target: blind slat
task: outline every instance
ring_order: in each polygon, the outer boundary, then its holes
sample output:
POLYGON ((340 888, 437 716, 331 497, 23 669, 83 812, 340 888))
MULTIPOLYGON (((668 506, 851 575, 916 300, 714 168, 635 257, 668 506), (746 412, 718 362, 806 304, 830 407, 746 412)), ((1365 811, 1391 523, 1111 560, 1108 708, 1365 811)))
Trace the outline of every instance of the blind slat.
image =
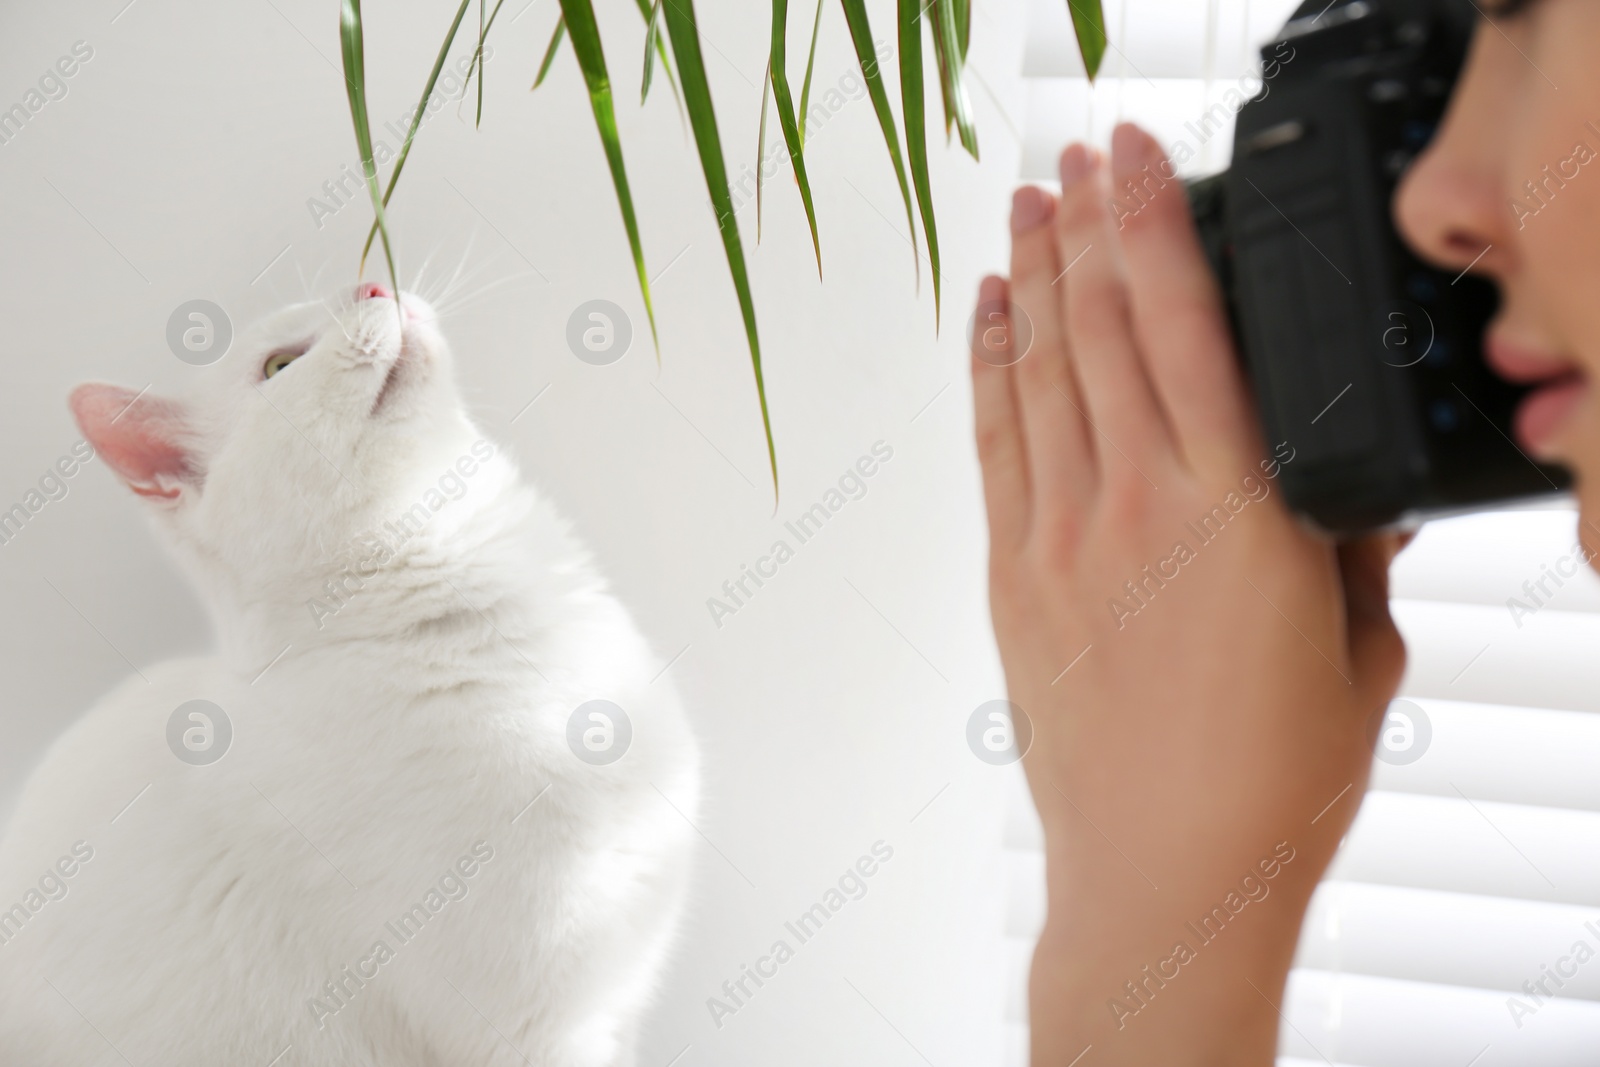
POLYGON ((1600 1002, 1600 959, 1592 966, 1577 963, 1577 957, 1600 953, 1600 910, 1578 906, 1330 880, 1318 887, 1305 922, 1295 962, 1298 967, 1478 988, 1505 993, 1521 993, 1524 982, 1546 980, 1548 989, 1569 998, 1600 1002), (1541 968, 1558 965, 1570 975, 1557 974, 1558 986, 1545 976, 1541 968))
POLYGON ((1516 510, 1435 521, 1424 526, 1410 547, 1397 559, 1391 573, 1391 595, 1401 599, 1469 603, 1502 608, 1511 623, 1507 600, 1514 597, 1536 608, 1535 599, 1556 610, 1600 612, 1600 577, 1576 560, 1577 515, 1570 507, 1516 510), (1542 591, 1534 584, 1544 579, 1542 591))
MULTIPOLYGON (((1162 0, 1103 0, 1106 24, 1116 47, 1108 50, 1102 65, 1103 76, 1153 79, 1223 77, 1244 71, 1254 60, 1261 43, 1272 38, 1298 4, 1293 0, 1215 0, 1211 3, 1169 3, 1162 0), (1209 39, 1213 46, 1209 55, 1202 45, 1209 39)), ((1030 0, 1027 41, 1023 65, 1023 77, 1082 77, 1085 72, 1073 36, 1066 0, 1030 0)))
POLYGON ((1358 818, 1328 873, 1328 878, 1461 892, 1479 895, 1585 905, 1600 899, 1600 813, 1378 791, 1367 794, 1358 818))
POLYGON ((1507 994, 1451 986, 1310 970, 1292 972, 1283 1011, 1288 1023, 1280 1030, 1280 1055, 1377 1067, 1524 1067, 1594 1067, 1600 1047, 1600 1004, 1562 999, 1547 1001, 1518 1028, 1507 1008, 1507 994))
POLYGON ((1370 786, 1374 790, 1469 798, 1533 806, 1600 812, 1600 714, 1480 704, 1415 697, 1410 699, 1427 717, 1430 736, 1420 758, 1404 766, 1377 760, 1370 786))
POLYGON ((1405 695, 1600 713, 1600 614, 1545 609, 1515 625, 1505 606, 1395 599, 1390 608, 1407 643, 1408 661, 1402 691, 1405 695))

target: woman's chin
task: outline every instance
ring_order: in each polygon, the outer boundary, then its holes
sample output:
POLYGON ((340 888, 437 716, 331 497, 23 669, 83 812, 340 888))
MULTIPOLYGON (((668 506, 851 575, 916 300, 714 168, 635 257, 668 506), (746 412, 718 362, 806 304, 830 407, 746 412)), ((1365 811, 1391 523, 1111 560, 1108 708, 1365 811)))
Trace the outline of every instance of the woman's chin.
POLYGON ((1586 478, 1578 472, 1576 492, 1579 509, 1578 524, 1578 540, 1584 551, 1584 557, 1591 568, 1600 574, 1600 478, 1586 478))

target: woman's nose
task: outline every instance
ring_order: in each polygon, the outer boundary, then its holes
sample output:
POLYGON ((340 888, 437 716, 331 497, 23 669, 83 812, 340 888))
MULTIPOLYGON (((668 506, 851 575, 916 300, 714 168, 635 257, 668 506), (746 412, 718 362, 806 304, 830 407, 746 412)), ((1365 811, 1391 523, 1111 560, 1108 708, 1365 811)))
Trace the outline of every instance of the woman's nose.
POLYGON ((1496 33, 1487 33, 1480 27, 1469 51, 1445 116, 1432 140, 1403 177, 1393 207, 1396 225, 1414 252, 1444 268, 1463 271, 1475 265, 1479 271, 1492 275, 1508 262, 1515 235, 1505 182, 1507 134, 1516 121, 1511 100, 1516 94, 1522 57, 1496 33))
POLYGON ((1483 263, 1495 245, 1506 245, 1504 206, 1495 175, 1462 154, 1450 140, 1442 139, 1421 155, 1405 176, 1397 192, 1394 208, 1396 224, 1409 246, 1423 258, 1449 269, 1463 270, 1483 263))

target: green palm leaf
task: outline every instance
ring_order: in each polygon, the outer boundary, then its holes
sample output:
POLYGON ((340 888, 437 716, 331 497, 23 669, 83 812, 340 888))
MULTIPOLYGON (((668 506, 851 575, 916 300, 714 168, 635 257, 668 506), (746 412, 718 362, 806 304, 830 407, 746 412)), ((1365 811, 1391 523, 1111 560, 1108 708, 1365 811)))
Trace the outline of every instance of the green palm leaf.
POLYGON ((641 103, 645 102, 651 78, 651 66, 650 53, 652 49, 658 55, 666 77, 676 99, 681 117, 683 113, 683 99, 669 61, 665 45, 659 31, 659 14, 662 0, 636 0, 637 5, 646 22, 646 52, 644 80, 641 92, 641 103))
POLYGON ((758 154, 756 162, 756 196, 757 244, 761 242, 764 190, 764 166, 766 149, 767 121, 771 93, 772 75, 770 57, 764 79, 758 130, 758 154))
POLYGON ((1107 39, 1104 27, 1105 23, 1101 0, 1067 0, 1076 36, 1088 78, 1092 82, 1099 70, 1107 45, 1107 39))
POLYGON ((842 5, 872 103, 878 118, 895 171, 904 203, 913 251, 914 264, 920 282, 920 261, 918 257, 912 199, 898 142, 898 135, 875 54, 871 29, 863 0, 841 0, 842 5))
POLYGON ((692 0, 665 0, 664 11, 706 183, 715 209, 727 259, 743 317, 759 399, 775 493, 779 483, 774 440, 766 394, 757 326, 743 249, 732 204, 724 157, 702 56, 692 0))
POLYGON ((947 59, 949 52, 945 44, 939 20, 936 14, 928 20, 934 40, 934 55, 939 78, 943 108, 944 126, 947 146, 951 140, 954 129, 956 106, 953 94, 953 85, 947 59))
MULTIPOLYGON (((932 275, 936 314, 936 328, 939 320, 941 285, 939 246, 932 197, 926 142, 921 26, 921 6, 924 0, 898 0, 899 49, 903 113, 906 129, 907 155, 921 212, 932 275)), ((784 0, 774 0, 775 7, 784 0)))
POLYGON ((612 176, 624 222, 653 339, 659 361, 659 342, 636 216, 623 158, 614 110, 612 91, 591 0, 561 0, 564 21, 587 86, 597 128, 612 176))
MULTIPOLYGON (((772 0, 772 39, 769 63, 769 81, 777 107, 778 114, 787 149, 794 165, 795 175, 810 227, 820 278, 822 274, 822 265, 818 229, 812 194, 803 154, 803 141, 796 119, 791 91, 786 71, 787 0, 772 0)), ((763 108, 763 125, 765 121, 765 108, 763 108)))
POLYGON ((375 223, 382 235, 384 251, 396 297, 396 309, 399 313, 399 286, 384 213, 384 205, 377 178, 366 97, 364 66, 364 39, 360 0, 341 0, 340 19, 341 50, 348 98, 363 168, 376 219, 375 223))
MULTIPOLYGON (((480 30, 478 44, 469 71, 475 68, 482 55, 486 36, 489 26, 486 16, 486 0, 480 0, 480 30)), ((481 127, 481 123, 483 107, 483 94, 484 79, 480 73, 477 86, 477 106, 475 120, 475 128, 481 127)))
MULTIPOLYGON (((646 102, 652 81, 656 49, 660 46, 659 31, 659 22, 661 10, 661 0, 657 0, 651 8, 647 20, 641 87, 641 105, 646 102)), ((663 57, 663 67, 667 66, 663 57)))
MULTIPOLYGON (((490 11, 487 24, 481 26, 479 44, 473 56, 463 83, 463 91, 471 86, 474 73, 479 71, 482 61, 482 54, 485 40, 505 0, 497 0, 494 8, 490 11)), ((481 125, 482 98, 481 85, 480 81, 479 106, 478 120, 481 125)))
POLYGON ((947 131, 949 122, 952 118, 963 145, 974 159, 979 158, 978 142, 963 78, 964 52, 960 42, 961 32, 958 16, 954 9, 953 0, 932 0, 929 13, 936 28, 934 45, 944 53, 939 66, 947 111, 947 131))
POLYGON ((534 83, 531 89, 537 89, 546 78, 562 41, 566 34, 566 21, 564 15, 558 21, 554 30, 543 57, 534 83))
MULTIPOLYGON (((410 124, 404 141, 363 247, 361 259, 363 269, 376 235, 381 232, 387 254, 389 240, 383 209, 388 204, 403 170, 416 135, 427 109, 427 105, 446 60, 451 46, 470 4, 470 0, 462 0, 437 56, 410 124)), ((358 60, 361 47, 359 0, 354 3, 356 24, 355 33, 358 60)), ((341 26, 341 38, 345 43, 347 78, 348 85, 349 53, 348 33, 342 17, 341 26)), ((357 122, 357 136, 360 140, 365 122, 365 112, 357 122)), ((370 134, 368 134, 368 145, 364 150, 370 156, 370 134)), ((353 5, 344 0, 344 11, 353 5)))
POLYGON ((827 0, 818 0, 814 21, 805 74, 803 81, 800 103, 800 138, 803 146, 805 134, 805 122, 809 112, 809 98, 812 81, 816 52, 823 10, 827 0))

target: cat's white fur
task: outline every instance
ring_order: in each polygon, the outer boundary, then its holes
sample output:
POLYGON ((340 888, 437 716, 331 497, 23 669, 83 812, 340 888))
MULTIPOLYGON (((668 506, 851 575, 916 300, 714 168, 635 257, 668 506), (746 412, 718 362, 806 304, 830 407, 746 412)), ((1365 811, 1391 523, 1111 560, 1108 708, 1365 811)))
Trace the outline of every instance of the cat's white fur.
POLYGON ((186 401, 166 402, 104 385, 80 387, 72 401, 80 426, 111 467, 150 501, 160 528, 209 604, 220 640, 217 656, 143 668, 65 733, 30 778, 0 846, 0 1062, 28 1067, 161 1064, 165 1067, 438 1067, 529 1063, 544 1067, 625 1067, 686 893, 698 770, 696 750, 669 679, 564 524, 466 418, 431 309, 407 294, 403 329, 394 299, 364 291, 337 306, 292 307, 241 340, 186 401), (189 766, 168 747, 168 717, 193 699, 213 701, 232 721, 232 748, 216 764, 189 766), (568 744, 568 717, 594 698, 615 702, 632 719, 632 747, 603 767, 580 760, 568 744), (308 351, 268 381, 261 374, 268 353, 310 341, 308 351), (388 525, 411 513, 403 543, 388 525))

